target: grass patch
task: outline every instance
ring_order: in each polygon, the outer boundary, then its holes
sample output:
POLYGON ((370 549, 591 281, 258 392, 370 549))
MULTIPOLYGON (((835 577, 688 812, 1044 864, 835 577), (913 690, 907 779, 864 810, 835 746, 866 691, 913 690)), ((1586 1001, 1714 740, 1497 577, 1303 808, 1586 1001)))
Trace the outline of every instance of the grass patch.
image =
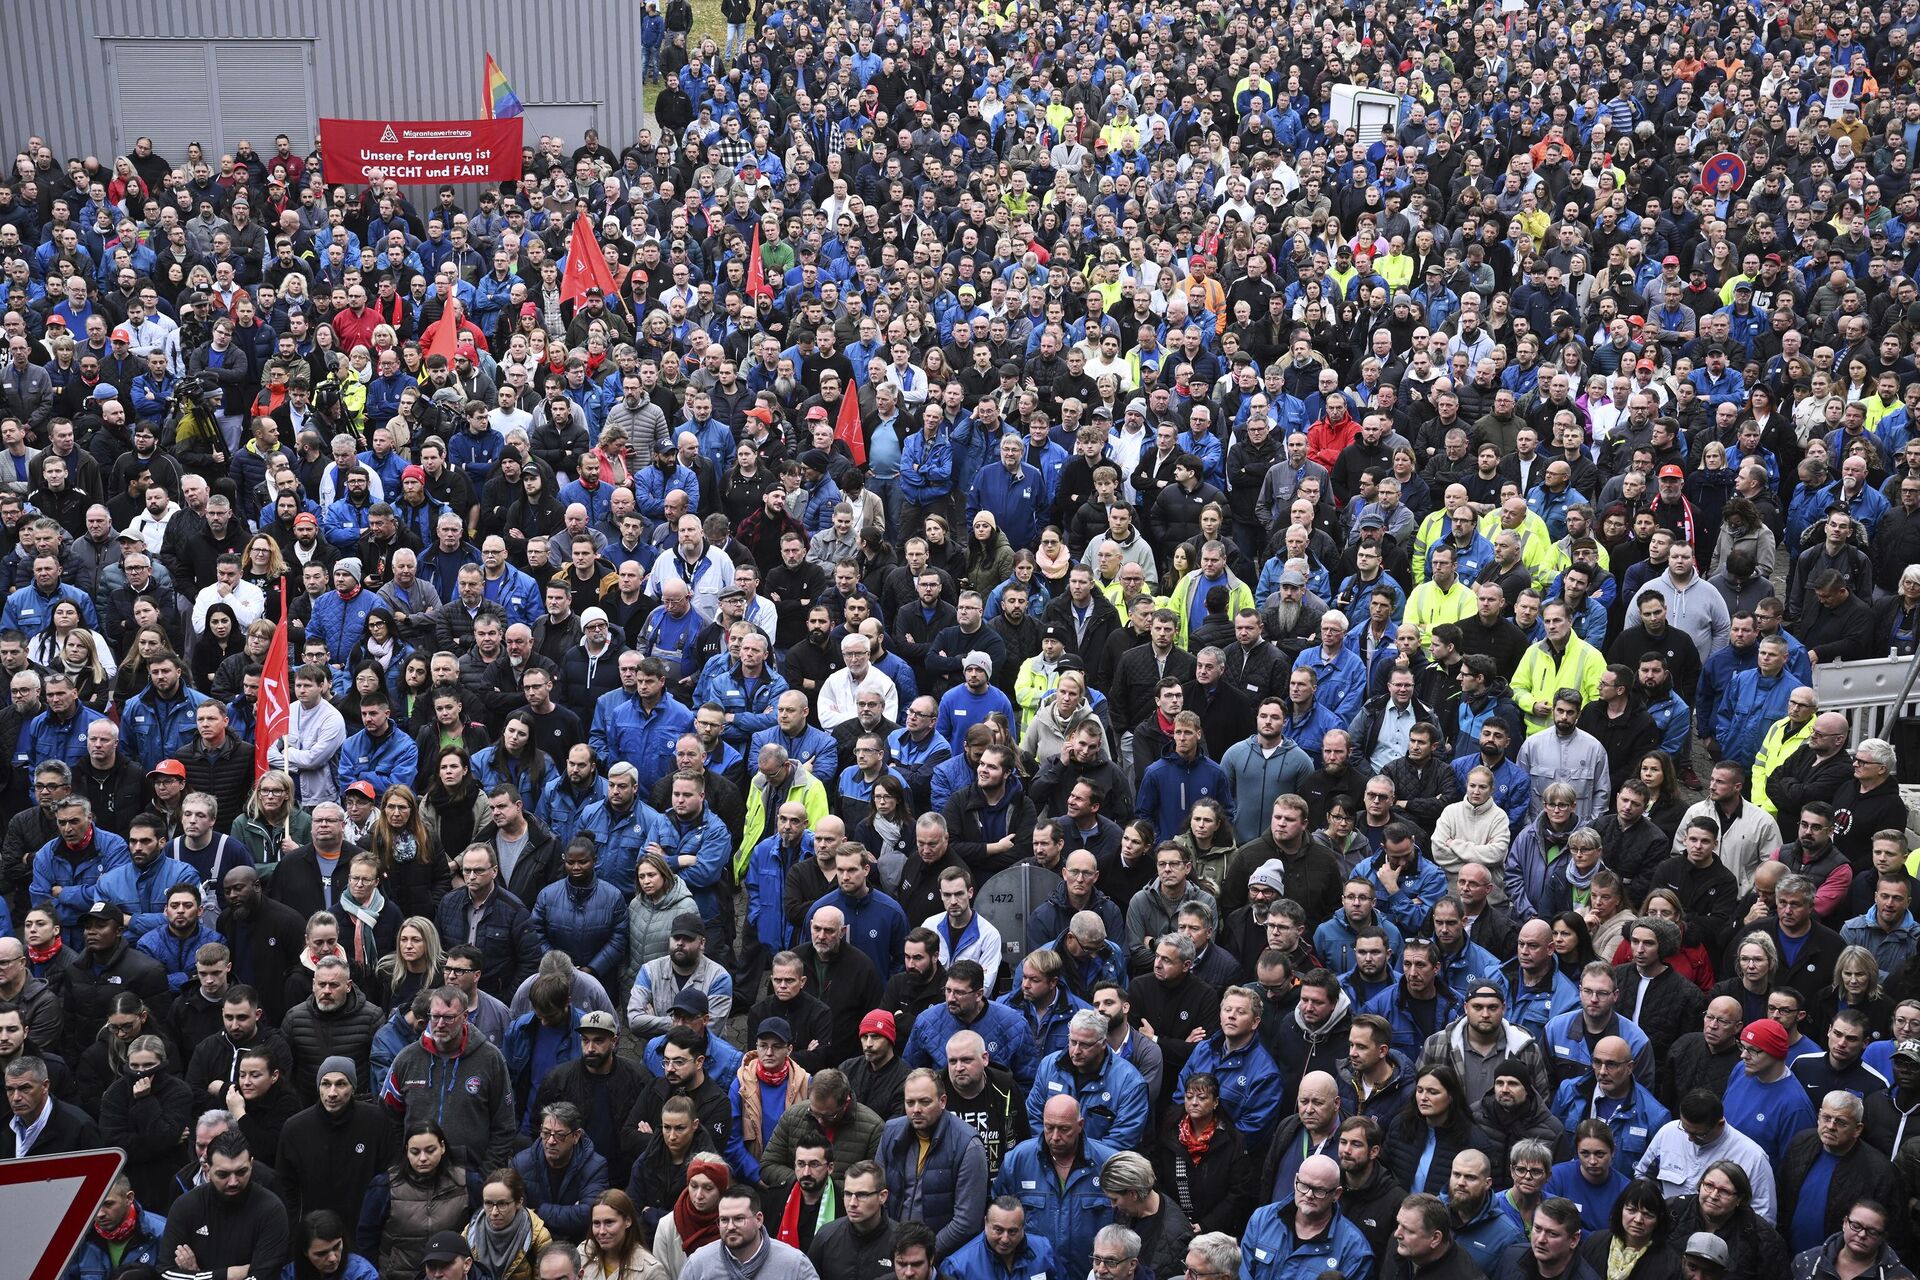
MULTIPOLYGON (((726 27, 721 12, 721 0, 689 0, 695 17, 690 35, 690 44, 697 44, 700 38, 709 35, 724 45, 726 27)), ((651 114, 660 86, 648 85, 643 88, 643 100, 646 111, 651 114)))

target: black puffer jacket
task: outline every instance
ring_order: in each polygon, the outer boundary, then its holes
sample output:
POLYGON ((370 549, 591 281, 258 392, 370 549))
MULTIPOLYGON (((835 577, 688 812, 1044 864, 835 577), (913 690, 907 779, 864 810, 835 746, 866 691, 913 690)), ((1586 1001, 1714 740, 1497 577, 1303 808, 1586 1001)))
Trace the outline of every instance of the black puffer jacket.
POLYGON ((370 1095, 372 1084, 369 1059, 372 1040, 386 1021, 384 1012, 358 990, 350 990, 343 1006, 331 1011, 321 1009, 313 996, 288 1011, 280 1027, 294 1058, 293 1084, 300 1097, 310 1103, 317 1098, 317 1070, 329 1056, 347 1056, 357 1067, 361 1096, 370 1095))

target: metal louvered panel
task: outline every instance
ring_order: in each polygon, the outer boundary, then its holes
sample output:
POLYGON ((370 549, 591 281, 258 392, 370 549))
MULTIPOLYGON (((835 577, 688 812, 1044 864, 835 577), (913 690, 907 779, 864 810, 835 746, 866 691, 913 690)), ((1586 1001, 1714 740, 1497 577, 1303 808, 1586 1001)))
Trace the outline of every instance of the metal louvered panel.
POLYGON ((311 139, 316 117, 313 102, 310 45, 298 42, 241 41, 212 44, 220 150, 230 153, 242 139, 248 140, 259 154, 271 153, 275 135, 287 132, 303 148, 311 139))
MULTIPOLYGON (((178 163, 188 141, 200 141, 217 155, 244 135, 263 151, 281 131, 305 154, 317 115, 407 119, 471 119, 482 110, 482 68, 487 50, 494 52, 523 102, 578 109, 595 104, 602 139, 617 151, 647 122, 636 80, 641 6, 616 0, 557 0, 542 6, 514 0, 468 0, 459 21, 438 32, 431 56, 422 57, 417 42, 384 38, 389 10, 362 0, 305 0, 301 4, 243 5, 227 0, 67 0, 59 5, 5 3, 8 39, 0 42, 0 116, 16 140, 39 134, 59 156, 124 154, 142 134, 154 138, 158 153, 178 163), (217 83, 229 73, 247 74, 248 66, 227 66, 227 53, 287 45, 311 48, 310 67, 241 104, 217 83), (73 56, 49 60, 42 50, 71 49, 73 56)), ((559 112, 548 126, 577 146, 584 112, 559 112)))
POLYGON ((209 79, 206 45, 193 41, 112 41, 107 44, 113 79, 116 136, 122 149, 130 149, 134 138, 144 135, 152 137, 156 151, 163 156, 185 156, 189 142, 200 141, 210 149, 216 148, 212 84, 209 79))

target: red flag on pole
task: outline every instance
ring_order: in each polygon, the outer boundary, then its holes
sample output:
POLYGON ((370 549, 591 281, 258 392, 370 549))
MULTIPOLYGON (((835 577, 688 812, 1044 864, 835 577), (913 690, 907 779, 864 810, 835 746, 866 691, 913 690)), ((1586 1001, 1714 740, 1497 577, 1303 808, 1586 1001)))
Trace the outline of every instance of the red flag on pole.
POLYGON ((849 386, 843 392, 834 434, 836 439, 846 444, 856 465, 863 466, 867 463, 867 454, 856 386, 849 386))
POLYGON ((605 296, 615 293, 617 288, 600 246, 585 215, 576 218, 571 234, 562 281, 561 297, 563 301, 583 299, 589 287, 598 287, 605 296))
POLYGON ((270 768, 268 761, 270 747, 286 735, 290 727, 290 689, 288 655, 289 634, 287 592, 287 581, 283 574, 280 583, 281 611, 272 642, 262 669, 257 704, 256 747, 256 776, 270 768))
POLYGON ((745 288, 750 299, 762 295, 773 297, 775 291, 765 278, 761 256, 761 235, 757 224, 753 232, 746 278, 745 288))

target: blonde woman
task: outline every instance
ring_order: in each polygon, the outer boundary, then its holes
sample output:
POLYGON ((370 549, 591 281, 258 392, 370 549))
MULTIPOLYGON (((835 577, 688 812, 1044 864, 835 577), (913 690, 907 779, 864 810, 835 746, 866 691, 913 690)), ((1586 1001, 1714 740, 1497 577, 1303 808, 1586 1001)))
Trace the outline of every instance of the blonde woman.
MULTIPOLYGON (((97 711, 104 711, 111 699, 116 665, 102 635, 82 625, 75 625, 66 629, 59 641, 57 657, 43 663, 49 674, 64 674, 70 682, 81 705, 97 711)), ((62 602, 68 608, 72 607, 69 602, 62 602)))
POLYGON ((1077 669, 1058 672, 1053 691, 1043 694, 1023 737, 1021 746, 1022 758, 1035 768, 1060 754, 1069 738, 1084 725, 1091 724, 1099 730, 1102 753, 1111 759, 1111 745, 1107 740, 1105 728, 1088 699, 1085 673, 1077 669))
POLYGON ((382 958, 375 967, 375 981, 382 1004, 389 1010, 407 1007, 418 992, 435 988, 441 984, 444 954, 436 925, 425 917, 412 915, 403 921, 398 931, 393 952, 382 958))
POLYGON ((284 770, 270 769, 259 777, 242 813, 233 820, 229 834, 247 847, 257 865, 269 867, 310 840, 311 824, 309 815, 296 804, 292 776, 284 770))
POLYGON ((1436 823, 1432 845, 1433 861, 1456 883, 1461 868, 1469 862, 1480 863, 1492 871, 1503 867, 1510 842, 1510 824, 1505 810, 1493 800, 1494 777, 1485 767, 1476 767, 1467 774, 1464 798, 1444 808, 1436 823))
POLYGON ((1845 947, 1835 961, 1831 984, 1816 993, 1807 1016, 1807 1033, 1823 1041, 1835 1015, 1845 1009, 1858 1013, 1867 1019, 1871 1039, 1883 1039, 1890 1036, 1894 1001, 1885 992, 1881 972, 1874 952, 1865 946, 1853 944, 1845 947))

